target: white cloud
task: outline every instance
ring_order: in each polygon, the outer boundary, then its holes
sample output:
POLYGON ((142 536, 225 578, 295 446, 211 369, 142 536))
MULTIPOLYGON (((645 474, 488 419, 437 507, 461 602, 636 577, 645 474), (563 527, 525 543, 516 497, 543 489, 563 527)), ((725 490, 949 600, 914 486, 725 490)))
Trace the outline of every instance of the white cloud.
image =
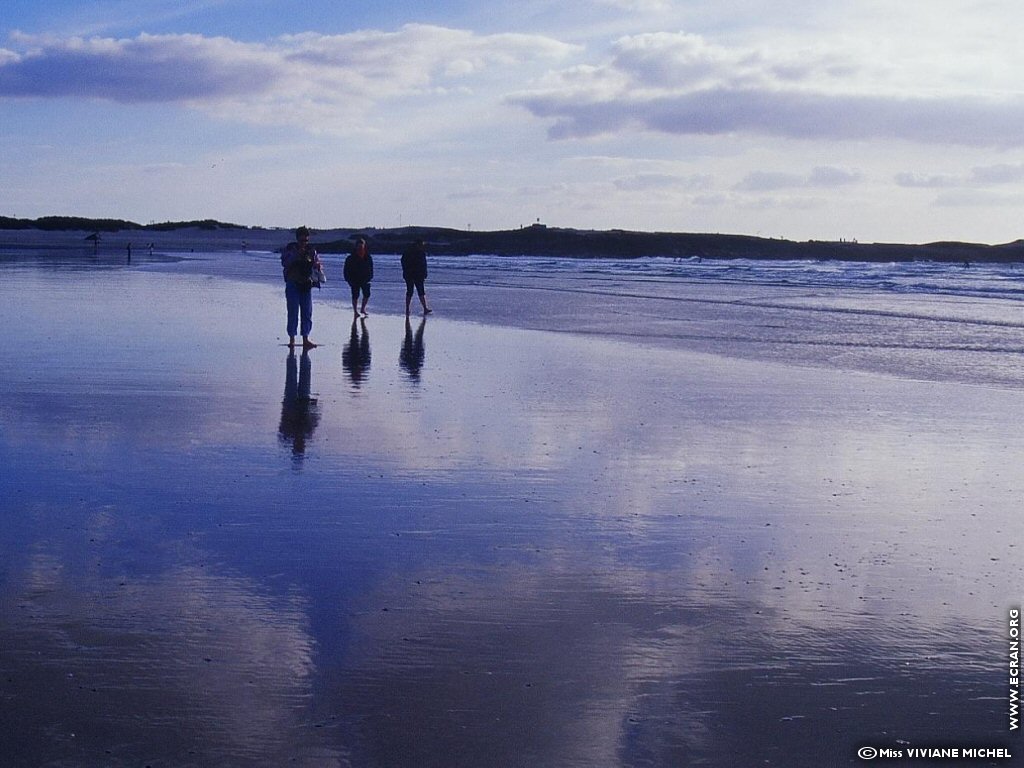
POLYGON ((266 93, 280 81, 283 73, 280 56, 263 46, 239 43, 223 38, 205 38, 199 35, 158 36, 143 34, 131 40, 35 37, 16 35, 15 40, 28 48, 23 54, 5 51, 0 63, 0 96, 13 96, 102 98, 124 103, 211 100, 233 95, 266 93))
POLYGON ((789 189, 809 188, 828 189, 855 184, 862 180, 862 176, 859 172, 831 166, 817 166, 806 175, 790 171, 751 171, 734 187, 737 191, 756 192, 775 191, 789 189))
POLYGON ((613 46, 610 67, 630 76, 633 88, 665 88, 671 91, 692 91, 707 88, 767 88, 789 84, 830 81, 840 77, 849 82, 850 75, 860 69, 851 61, 836 54, 811 51, 781 54, 758 48, 730 47, 710 43, 701 36, 682 32, 659 32, 621 38, 613 46))
POLYGON ((672 6, 670 0, 593 0, 598 5, 607 6, 631 12, 654 13, 670 10, 672 6))
POLYGON ((972 167, 968 173, 956 174, 947 173, 929 174, 906 172, 901 172, 894 177, 896 184, 902 187, 940 189, 949 188, 976 188, 982 186, 998 186, 1019 184, 1024 181, 1024 163, 1014 164, 1003 163, 994 165, 972 167))
POLYGON ((753 134, 807 140, 858 140, 891 139, 923 143, 1010 147, 1024 146, 1024 99, 1017 95, 984 97, 952 90, 921 95, 854 64, 855 58, 810 50, 782 55, 765 48, 724 47, 707 43, 701 36, 683 33, 658 33, 621 38, 613 47, 610 58, 602 64, 574 67, 551 75, 535 88, 515 95, 510 100, 538 117, 552 121, 549 135, 560 140, 645 131, 677 135, 753 134))
POLYGON ((1024 164, 996 164, 998 165, 976 167, 971 170, 971 180, 979 183, 990 184, 1015 184, 1024 181, 1024 164))
POLYGON ((979 5, 943 0, 894 6, 877 0, 837 3, 779 0, 768 13, 754 0, 682 3, 671 0, 528 0, 522 4, 466 6, 457 17, 441 6, 427 16, 435 25, 414 24, 407 8, 379 6, 339 18, 328 5, 290 8, 287 16, 253 14, 247 3, 202 0, 202 13, 161 21, 180 7, 163 0, 116 1, 57 16, 49 12, 10 18, 10 27, 77 31, 82 37, 15 34, 0 44, 0 100, 5 112, 3 166, 8 198, 22 215, 52 213, 53 206, 136 220, 214 217, 273 224, 293 217, 313 223, 426 221, 448 225, 499 228, 536 219, 566 226, 768 232, 809 239, 854 230, 865 240, 1016 239, 1015 218, 977 206, 954 218, 935 205, 938 192, 987 190, 1012 195, 1024 186, 1024 95, 1017 81, 1024 56, 1012 31, 1023 12, 1007 0, 979 5), (111 175, 104 194, 96 195, 96 172, 111 175), (798 212, 809 200, 821 206, 812 216, 798 212), (145 183, 147 196, 128 191, 145 183))
POLYGON ((687 191, 704 190, 711 188, 713 181, 709 175, 699 174, 685 176, 663 173, 638 173, 631 176, 618 178, 613 181, 614 187, 618 190, 628 192, 641 192, 683 190, 687 191))
POLYGON ((735 188, 742 191, 771 191, 792 188, 798 188, 805 185, 805 180, 800 175, 786 172, 752 171, 735 188))
POLYGON ((21 51, 0 51, 0 97, 29 97, 102 99, 124 103, 178 103, 209 110, 244 121, 302 125, 311 129, 343 129, 363 110, 383 100, 412 96, 443 95, 471 78, 540 60, 559 59, 575 49, 571 46, 543 36, 515 34, 480 35, 459 29, 410 24, 394 32, 364 31, 341 35, 303 34, 278 38, 264 45, 196 35, 140 35, 132 39, 74 38, 17 35, 12 39, 21 51))
POLYGON ((898 186, 910 188, 922 188, 929 189, 959 186, 963 184, 963 178, 948 174, 925 174, 910 172, 900 172, 893 178, 898 186))
POLYGON ((856 183, 862 180, 862 174, 858 171, 830 166, 818 166, 811 171, 808 181, 809 186, 825 188, 845 186, 856 183))
POLYGON ((1024 193, 1006 193, 985 189, 958 189, 943 192, 936 197, 934 204, 939 207, 970 208, 1006 208, 1019 209, 1024 203, 1024 193))

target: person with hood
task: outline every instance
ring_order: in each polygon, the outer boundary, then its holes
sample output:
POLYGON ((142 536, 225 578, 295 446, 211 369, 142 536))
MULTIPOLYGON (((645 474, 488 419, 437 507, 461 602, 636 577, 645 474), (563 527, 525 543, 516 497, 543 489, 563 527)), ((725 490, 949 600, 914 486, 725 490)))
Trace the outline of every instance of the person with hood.
POLYGON ((427 276, 427 262, 423 239, 417 239, 410 248, 402 254, 401 263, 403 278, 406 283, 406 316, 410 315, 410 306, 414 288, 417 293, 425 315, 432 312, 428 305, 425 294, 424 282, 427 276))
POLYGON ((370 295, 370 283, 373 277, 373 261, 364 238, 360 237, 356 239, 354 249, 345 261, 343 275, 352 292, 352 304, 354 315, 367 315, 366 308, 370 295), (362 301, 361 308, 357 307, 360 294, 362 295, 362 301))

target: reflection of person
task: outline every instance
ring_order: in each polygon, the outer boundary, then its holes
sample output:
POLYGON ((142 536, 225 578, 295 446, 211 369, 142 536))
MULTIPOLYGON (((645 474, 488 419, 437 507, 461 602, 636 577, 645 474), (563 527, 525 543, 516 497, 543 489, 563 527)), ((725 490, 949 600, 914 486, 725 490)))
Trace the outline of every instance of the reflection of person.
POLYGON ((342 363, 353 384, 358 387, 365 377, 369 370, 371 361, 371 355, 369 337, 365 322, 362 318, 353 318, 350 338, 343 348, 342 355, 342 363))
POLYGON ((344 266, 344 278, 351 288, 352 294, 352 305, 354 314, 358 315, 361 311, 366 316, 366 308, 370 295, 370 283, 373 277, 373 261, 364 238, 359 237, 356 241, 355 247, 351 253, 346 259, 344 266), (358 299, 361 292, 362 302, 361 309, 357 309, 358 299))
POLYGON ((308 338, 312 328, 312 306, 313 268, 321 266, 317 252, 309 243, 309 230, 305 227, 300 227, 295 231, 296 241, 286 246, 281 255, 281 261, 285 283, 287 308, 287 331, 289 338, 289 347, 295 347, 295 337, 299 328, 299 320, 301 314, 301 332, 304 350, 318 346, 308 338))
POLYGON ((408 317, 410 310, 410 306, 414 288, 423 307, 424 315, 433 312, 428 306, 425 294, 424 282, 427 276, 427 262, 423 239, 417 239, 413 245, 402 254, 401 262, 403 277, 406 283, 406 299, 405 310, 408 317))
POLYGON ((311 386, 311 358, 304 350, 301 355, 301 363, 297 363, 294 351, 289 351, 286 363, 286 376, 279 431, 279 438, 286 443, 290 443, 293 456, 300 459, 304 456, 306 441, 311 438, 319 420, 320 416, 316 399, 310 396, 311 386))
POLYGON ((404 342, 401 349, 399 362, 401 367, 414 382, 418 382, 425 358, 424 333, 426 322, 425 318, 421 319, 414 335, 408 316, 406 321, 404 342))

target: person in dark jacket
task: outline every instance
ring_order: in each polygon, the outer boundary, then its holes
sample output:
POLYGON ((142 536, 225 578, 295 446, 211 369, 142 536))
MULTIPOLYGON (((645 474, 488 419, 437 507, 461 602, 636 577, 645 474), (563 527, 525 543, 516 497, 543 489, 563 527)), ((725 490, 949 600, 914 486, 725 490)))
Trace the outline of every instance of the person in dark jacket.
POLYGON ((425 314, 432 312, 427 303, 424 285, 428 272, 423 240, 419 239, 402 254, 401 262, 403 277, 406 283, 406 316, 410 315, 410 306, 414 288, 417 293, 425 314))
POLYGON ((309 339, 312 327, 312 275, 314 268, 320 267, 320 261, 317 252, 309 243, 309 230, 303 226, 295 231, 296 240, 285 248, 281 255, 281 262, 286 291, 288 347, 294 348, 296 333, 301 330, 303 350, 318 346, 309 339), (301 329, 298 324, 301 316, 301 329))
POLYGON ((366 308, 370 295, 370 283, 373 277, 373 261, 367 247, 365 239, 360 237, 356 241, 355 248, 345 261, 344 270, 344 278, 351 288, 353 310, 355 315, 367 315, 366 308), (362 300, 361 308, 358 308, 358 300, 361 292, 362 300))

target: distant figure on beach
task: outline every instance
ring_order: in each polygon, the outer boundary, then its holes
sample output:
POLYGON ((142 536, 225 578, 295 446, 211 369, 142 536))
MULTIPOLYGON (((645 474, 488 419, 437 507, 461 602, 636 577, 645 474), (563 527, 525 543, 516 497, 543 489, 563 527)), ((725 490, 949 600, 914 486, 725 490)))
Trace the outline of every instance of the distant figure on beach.
POLYGON ((373 261, 364 238, 358 237, 354 249, 346 259, 344 266, 344 278, 351 288, 352 294, 352 306, 355 315, 367 315, 366 308, 370 295, 370 283, 373 278, 373 261), (360 294, 362 294, 362 301, 361 308, 357 308, 360 294))
POLYGON ((406 372, 410 380, 418 383, 425 358, 424 333, 427 318, 422 318, 414 334, 411 324, 407 315, 405 329, 405 334, 399 360, 401 368, 406 372))
POLYGON ((286 377, 279 429, 279 437, 283 443, 290 444, 293 457, 297 460, 301 460, 305 454, 306 442, 311 438, 320 418, 317 400, 311 397, 311 358, 304 349, 301 355, 301 361, 297 363, 294 350, 290 350, 286 362, 286 377))
POLYGON ((132 247, 131 243, 127 243, 127 260, 129 264, 131 262, 132 252, 132 247))
POLYGON ((424 284, 428 274, 426 254, 423 239, 418 239, 401 255, 401 263, 403 278, 406 283, 406 295, 405 310, 407 318, 410 313, 410 306, 414 288, 423 307, 424 315, 432 312, 427 303, 424 284))
POLYGON ((310 349, 318 346, 309 339, 312 327, 312 306, 313 268, 321 266, 317 252, 309 243, 309 230, 303 226, 295 231, 296 241, 286 246, 281 255, 287 307, 287 331, 289 338, 289 347, 294 348, 296 335, 299 330, 299 321, 301 315, 301 334, 303 341, 303 349, 310 349))
POLYGON ((369 337, 365 322, 362 318, 355 317, 352 322, 350 339, 342 349, 342 366, 348 374, 354 387, 359 387, 369 371, 371 360, 371 355, 369 337))

